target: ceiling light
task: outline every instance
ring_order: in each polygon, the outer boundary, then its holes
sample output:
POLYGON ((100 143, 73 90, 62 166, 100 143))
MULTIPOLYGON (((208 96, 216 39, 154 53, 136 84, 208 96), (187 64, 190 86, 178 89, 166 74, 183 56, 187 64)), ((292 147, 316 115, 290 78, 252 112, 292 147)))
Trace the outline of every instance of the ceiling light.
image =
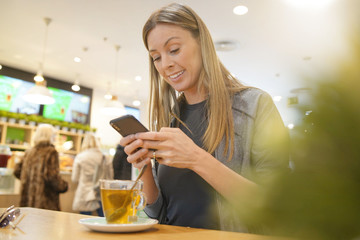
POLYGON ((52 93, 46 86, 46 82, 45 80, 41 82, 36 82, 36 85, 30 89, 29 90, 23 97, 24 100, 31 103, 40 104, 44 105, 51 104, 55 103, 55 99, 53 97, 52 93))
POLYGON ((42 70, 38 70, 37 74, 34 76, 34 80, 37 82, 41 82, 44 81, 43 74, 42 75, 42 70))
POLYGON ((110 100, 111 100, 113 96, 112 95, 111 93, 107 92, 104 96, 105 99, 110 100))
MULTIPOLYGON (((103 113, 107 115, 115 115, 120 116, 126 114, 126 111, 124 105, 120 102, 116 96, 112 96, 110 100, 107 100, 107 101, 103 109, 102 110, 103 113)), ((115 77, 114 82, 117 82, 117 73, 118 59, 118 55, 120 47, 119 45, 115 45, 116 54, 115 61, 115 77)), ((111 95, 107 93, 104 97, 107 98, 111 95)), ((108 86, 110 87, 110 82, 108 82, 108 86)))
POLYGON ((136 76, 135 79, 137 81, 141 81, 142 79, 142 77, 140 76, 136 76))
POLYGON ((132 102, 133 106, 140 106, 141 104, 140 100, 135 100, 132 102))
POLYGON ((120 102, 116 96, 112 96, 111 100, 107 100, 106 104, 105 105, 101 110, 103 114, 108 115, 121 116, 126 114, 126 111, 124 105, 120 102))
POLYGON ((248 8, 246 6, 238 5, 240 6, 236 6, 233 10, 233 13, 237 15, 243 15, 247 13, 248 12, 248 8))
POLYGON ((74 84, 73 84, 71 88, 73 91, 78 92, 80 89, 79 82, 79 78, 78 80, 79 76, 78 73, 75 78, 74 84))
POLYGON ((77 63, 81 62, 81 58, 79 57, 74 57, 74 62, 78 62, 77 63))
POLYGON ((43 19, 45 23, 46 27, 45 30, 44 43, 43 48, 42 61, 41 61, 39 69, 37 73, 34 78, 34 79, 36 82, 40 82, 44 81, 43 74, 43 70, 45 61, 46 45, 47 43, 48 27, 52 20, 51 18, 47 18, 47 17, 43 19))
POLYGON ((80 90, 80 86, 76 83, 74 83, 71 88, 73 91, 78 92, 80 90))

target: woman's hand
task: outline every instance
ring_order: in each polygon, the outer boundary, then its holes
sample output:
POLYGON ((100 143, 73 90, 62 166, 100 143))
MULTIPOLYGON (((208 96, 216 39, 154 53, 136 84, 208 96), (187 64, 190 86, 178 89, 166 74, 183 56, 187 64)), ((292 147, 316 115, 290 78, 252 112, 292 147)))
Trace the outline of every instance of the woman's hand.
POLYGON ((132 140, 134 141, 131 149, 132 151, 138 147, 145 149, 149 149, 146 153, 146 151, 139 150, 140 153, 135 156, 148 156, 153 157, 153 152, 156 151, 156 160, 161 164, 173 167, 182 168, 186 168, 193 169, 197 161, 199 155, 199 151, 204 151, 199 147, 182 131, 178 128, 168 128, 164 127, 158 132, 154 132, 138 133, 134 136, 136 140, 132 140))
POLYGON ((121 144, 124 148, 125 153, 128 155, 127 160, 130 163, 136 168, 140 169, 145 165, 150 163, 152 155, 152 152, 145 148, 143 148, 143 141, 139 139, 136 139, 134 134, 125 137, 120 140, 120 146, 121 144))

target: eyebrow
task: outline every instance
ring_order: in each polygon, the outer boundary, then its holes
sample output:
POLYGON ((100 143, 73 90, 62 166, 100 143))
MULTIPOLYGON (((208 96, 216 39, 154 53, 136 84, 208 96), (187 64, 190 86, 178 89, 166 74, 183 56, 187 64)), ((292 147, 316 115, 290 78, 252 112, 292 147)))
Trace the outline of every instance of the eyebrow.
MULTIPOLYGON (((164 44, 163 46, 165 47, 171 40, 181 38, 179 37, 173 36, 175 37, 170 37, 164 44)), ((149 52, 153 52, 157 50, 154 49, 150 49, 149 52)))

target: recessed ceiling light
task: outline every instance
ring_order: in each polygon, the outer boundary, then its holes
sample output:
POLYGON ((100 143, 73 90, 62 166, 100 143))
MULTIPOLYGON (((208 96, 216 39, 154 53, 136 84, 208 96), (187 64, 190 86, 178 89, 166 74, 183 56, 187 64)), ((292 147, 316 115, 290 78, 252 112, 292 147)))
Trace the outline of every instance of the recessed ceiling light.
POLYGON ((233 13, 237 15, 243 15, 247 13, 248 12, 248 8, 246 6, 240 5, 238 6, 237 6, 233 9, 233 13))
POLYGON ((141 81, 142 79, 142 77, 140 76, 136 76, 135 79, 137 81, 141 81))
POLYGON ((135 100, 131 103, 135 106, 140 106, 141 104, 142 103, 138 100, 135 100))
POLYGON ((74 57, 74 62, 78 62, 77 63, 81 62, 81 58, 79 57, 74 57))

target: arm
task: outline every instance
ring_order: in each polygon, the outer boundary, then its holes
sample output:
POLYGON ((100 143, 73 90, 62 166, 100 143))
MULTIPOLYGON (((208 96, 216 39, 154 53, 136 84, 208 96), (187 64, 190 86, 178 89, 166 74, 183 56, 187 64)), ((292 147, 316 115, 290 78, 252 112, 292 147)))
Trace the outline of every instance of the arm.
POLYGON ((71 178, 72 182, 77 183, 79 180, 81 168, 81 164, 80 166, 78 157, 75 157, 74 163, 73 165, 72 174, 71 178))
POLYGON ((22 167, 22 161, 18 163, 15 165, 14 173, 13 171, 13 173, 16 178, 20 179, 22 167))
POLYGON ((267 182, 278 171, 287 171, 289 166, 289 134, 274 103, 273 102, 271 96, 267 94, 263 94, 260 98, 254 125, 254 131, 251 152, 251 158, 254 166, 253 169, 254 174, 257 180, 261 183, 267 182))
POLYGON ((25 151, 24 156, 22 157, 20 162, 15 165, 14 171, 13 173, 16 178, 20 179, 21 175, 22 168, 23 162, 26 157, 28 153, 28 151, 25 151))

